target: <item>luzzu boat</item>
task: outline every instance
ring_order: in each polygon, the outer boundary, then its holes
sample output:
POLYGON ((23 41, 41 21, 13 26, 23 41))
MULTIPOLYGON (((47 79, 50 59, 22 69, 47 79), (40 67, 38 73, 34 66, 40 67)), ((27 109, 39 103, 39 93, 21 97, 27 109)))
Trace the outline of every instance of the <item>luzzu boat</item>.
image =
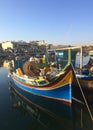
MULTIPOLYGON (((85 65, 83 65, 84 58, 83 60, 83 58, 87 56, 89 51, 89 50, 93 50, 93 44, 91 45, 81 46, 77 46, 65 48, 60 49, 62 48, 56 50, 55 52, 55 56, 57 52, 58 57, 57 55, 56 57, 57 57, 58 60, 60 57, 60 61, 62 58, 62 65, 64 64, 67 56, 67 54, 66 50, 68 51, 70 48, 71 52, 71 60, 73 64, 73 66, 76 71, 75 70, 76 76, 76 77, 82 89, 83 90, 90 93, 91 92, 93 92, 93 68, 92 71, 92 75, 89 71, 91 67, 92 65, 93 67, 93 58, 91 55, 90 58, 89 62, 85 65), (78 51, 80 55, 79 56, 80 63, 78 67, 78 68, 77 70, 76 63, 76 55, 78 51), (59 54, 61 55, 58 55, 59 54)), ((78 84, 76 82, 75 87, 76 89, 76 85, 78 88, 78 84)))
POLYGON ((19 74, 15 72, 12 73, 12 78, 16 86, 20 89, 27 93, 32 94, 35 96, 40 98, 40 97, 46 100, 47 99, 51 99, 51 101, 61 102, 69 104, 73 103, 72 102, 72 90, 73 74, 73 70, 71 64, 68 64, 65 69, 61 71, 57 74, 56 75, 51 81, 49 81, 45 78, 41 76, 35 77, 33 77, 27 76, 22 73, 21 72, 19 68, 19 74))
POLYGON ((93 76, 87 75, 76 74, 76 75, 81 86, 83 90, 87 91, 88 92, 92 92, 93 90, 93 76))
POLYGON ((83 54, 84 50, 86 52, 88 51, 83 49, 86 49, 86 48, 87 47, 88 50, 88 47, 91 47, 92 50, 93 45, 88 45, 90 46, 86 46, 85 47, 85 48, 83 46, 81 46, 79 47, 80 51, 80 68, 76 70, 76 76, 78 80, 83 91, 88 92, 86 93, 90 93, 93 92, 93 60, 90 55, 90 58, 87 64, 85 65, 83 65, 83 56, 84 58, 83 54))
POLYGON ((83 90, 87 91, 88 92, 93 92, 93 59, 90 58, 89 62, 84 66, 83 65, 81 73, 77 74, 76 73, 76 77, 77 77, 80 84, 83 90), (92 68, 92 70, 89 69, 92 68))

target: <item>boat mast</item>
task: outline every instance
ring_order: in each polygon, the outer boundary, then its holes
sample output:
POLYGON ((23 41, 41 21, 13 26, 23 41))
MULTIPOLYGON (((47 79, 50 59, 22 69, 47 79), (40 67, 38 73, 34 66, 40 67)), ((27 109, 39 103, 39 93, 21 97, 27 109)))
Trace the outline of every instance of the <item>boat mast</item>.
POLYGON ((71 49, 69 47, 68 52, 68 64, 72 63, 71 62, 71 49))
POLYGON ((82 74, 82 70, 83 60, 83 56, 82 45, 80 48, 80 68, 82 74))

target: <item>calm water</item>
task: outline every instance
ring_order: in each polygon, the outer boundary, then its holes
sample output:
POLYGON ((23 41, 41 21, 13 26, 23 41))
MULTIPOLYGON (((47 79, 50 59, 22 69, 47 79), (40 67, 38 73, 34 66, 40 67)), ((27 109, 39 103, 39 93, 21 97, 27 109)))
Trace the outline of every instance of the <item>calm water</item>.
MULTIPOLYGON (((51 112, 46 110, 46 109, 39 107, 31 102, 27 102, 27 100, 21 97, 19 92, 18 94, 13 88, 12 89, 13 85, 9 84, 9 80, 8 76, 9 70, 3 67, 0 67, 0 130, 7 130, 5 129, 12 130, 21 130, 19 129, 26 130, 69 130, 92 130, 93 128, 93 123, 87 110, 86 107, 80 104, 73 103, 72 106, 73 107, 68 107, 63 104, 62 106, 57 104, 54 104, 50 103, 50 104, 55 111, 55 113, 51 111, 51 112)), ((93 116, 93 105, 90 105, 91 110, 93 116)), ((46 105, 48 106, 48 100, 46 105)), ((33 98, 33 96, 31 97, 33 98)), ((31 100, 33 101, 33 99, 31 100)))

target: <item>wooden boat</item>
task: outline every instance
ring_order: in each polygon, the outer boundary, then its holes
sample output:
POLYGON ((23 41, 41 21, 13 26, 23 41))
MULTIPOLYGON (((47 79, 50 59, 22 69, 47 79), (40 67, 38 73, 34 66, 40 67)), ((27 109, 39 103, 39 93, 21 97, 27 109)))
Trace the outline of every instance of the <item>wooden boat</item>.
POLYGON ((93 59, 90 58, 89 62, 85 65, 83 66, 80 72, 81 73, 76 74, 76 78, 77 77, 80 84, 83 90, 88 92, 92 92, 93 90, 93 70, 90 69, 93 63, 93 59))
POLYGON ((19 88, 25 92, 28 93, 30 93, 38 97, 42 97, 44 99, 52 99, 50 100, 55 101, 62 102, 70 104, 72 103, 72 90, 73 74, 73 70, 71 64, 68 64, 64 70, 59 72, 53 79, 49 81, 45 78, 41 76, 32 77, 24 75, 20 69, 17 70, 18 73, 13 72, 12 77, 12 78, 14 82, 17 86, 19 88))
POLYGON ((93 76, 87 75, 82 75, 84 74, 80 75, 82 74, 76 74, 76 78, 77 77, 79 82, 81 86, 84 91, 89 91, 87 92, 91 91, 89 92, 93 91, 93 76))
MULTIPOLYGON (((79 81, 81 88, 85 91, 89 91, 87 92, 91 91, 89 92, 93 91, 93 74, 90 74, 89 72, 90 68, 93 63, 93 59, 90 59, 88 63, 89 64, 87 64, 83 66, 83 54, 87 53, 88 51, 93 50, 93 45, 88 45, 84 46, 77 46, 73 47, 63 48, 57 49, 57 53, 58 52, 62 51, 65 52, 65 50, 69 50, 70 48, 71 52, 71 61, 73 64, 73 66, 76 71, 75 71, 76 73, 77 80, 79 81), (75 64, 76 56, 77 52, 80 52, 80 64, 79 68, 77 69, 75 68, 75 64), (77 70, 78 70, 80 71, 77 72, 77 70)), ((66 58, 62 57, 64 58, 63 60, 64 63, 64 59, 66 60, 66 58)), ((78 85, 79 84, 75 85, 78 86, 78 85)), ((66 52, 65 54, 67 54, 66 52)))
MULTIPOLYGON (((86 65, 83 65, 83 56, 84 48, 82 45, 79 49, 80 49, 80 66, 78 75, 76 71, 76 76, 79 82, 81 87, 82 87, 83 91, 87 92, 88 93, 92 92, 93 90, 93 73, 92 75, 93 71, 92 69, 92 72, 90 68, 92 67, 93 63, 93 59, 90 58, 90 59, 86 65)), ((92 49, 93 45, 89 45, 91 46, 85 46, 85 48, 89 49, 87 48, 89 47, 90 48, 91 47, 92 49)))

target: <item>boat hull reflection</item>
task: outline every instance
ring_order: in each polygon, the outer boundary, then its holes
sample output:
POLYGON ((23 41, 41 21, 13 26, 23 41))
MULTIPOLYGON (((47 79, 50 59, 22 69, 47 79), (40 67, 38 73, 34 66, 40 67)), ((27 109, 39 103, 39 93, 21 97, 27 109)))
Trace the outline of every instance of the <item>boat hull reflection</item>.
POLYGON ((54 114, 55 115, 57 116, 55 117, 61 118, 62 117, 70 119, 72 118, 72 107, 70 105, 66 104, 63 103, 59 101, 60 102, 51 99, 47 99, 43 97, 39 96, 36 96, 28 92, 24 91, 16 86, 12 81, 12 86, 15 91, 20 94, 22 98, 26 99, 27 102, 32 104, 36 104, 34 105, 40 108, 44 109, 54 114))
POLYGON ((18 96, 18 100, 20 97, 20 102, 18 101, 17 105, 13 105, 14 107, 19 106, 17 107, 22 106, 27 110, 25 111, 28 111, 31 115, 32 116, 46 127, 51 128, 55 128, 55 130, 59 128, 59 129, 63 129, 64 127, 64 130, 67 129, 68 126, 65 125, 67 122, 69 126, 72 130, 72 113, 71 109, 72 110, 70 106, 68 108, 68 104, 67 106, 61 103, 61 104, 57 102, 57 103, 52 101, 43 99, 40 97, 39 96, 37 100, 37 96, 33 95, 30 94, 30 97, 29 94, 30 93, 25 93, 24 95, 24 91, 23 91, 19 89, 18 88, 15 84, 14 85, 12 81, 12 85, 10 82, 11 93, 12 92, 11 94, 14 98, 14 95, 18 96))

